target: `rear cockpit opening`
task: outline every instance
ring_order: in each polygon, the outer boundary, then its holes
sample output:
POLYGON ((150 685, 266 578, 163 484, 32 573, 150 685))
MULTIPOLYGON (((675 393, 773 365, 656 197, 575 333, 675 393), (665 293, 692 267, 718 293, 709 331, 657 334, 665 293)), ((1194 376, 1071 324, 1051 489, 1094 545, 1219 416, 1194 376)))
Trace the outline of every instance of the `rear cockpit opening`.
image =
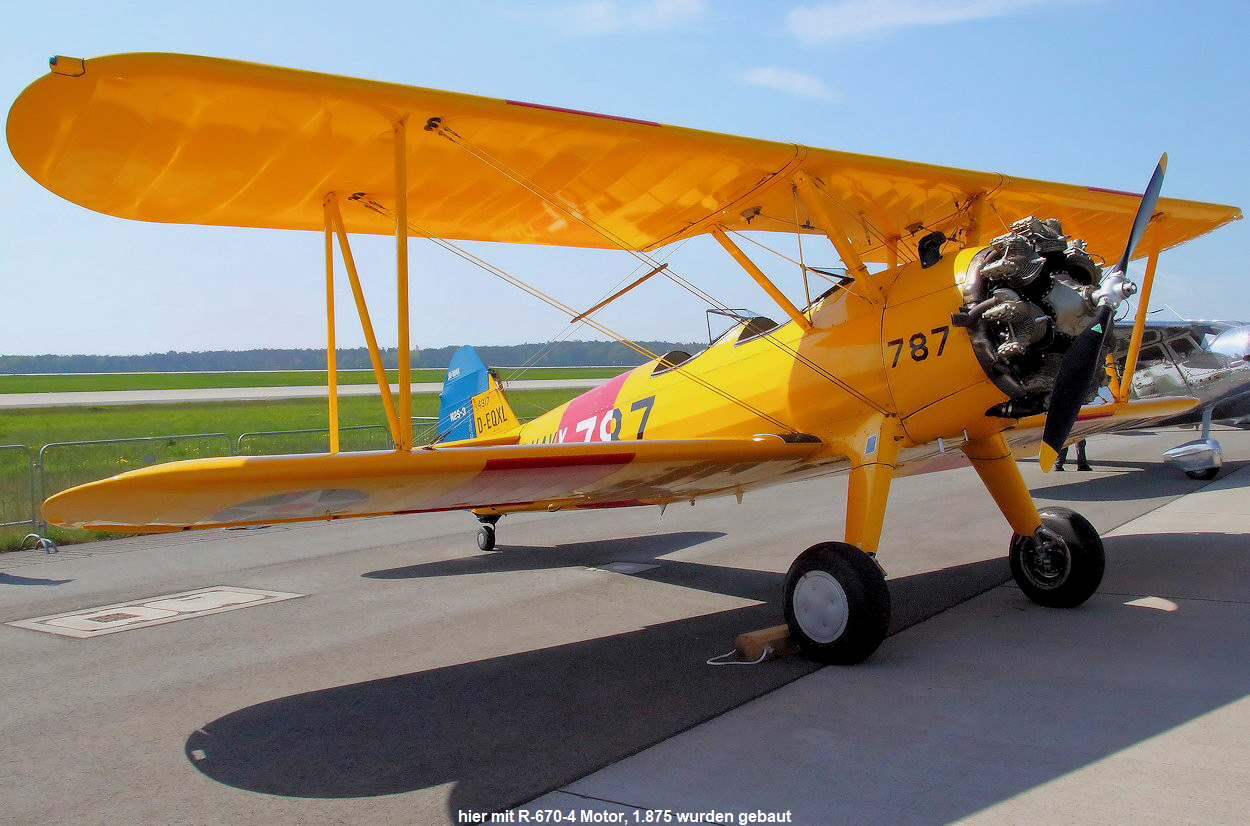
POLYGON ((659 357, 656 364, 651 373, 652 376, 656 376, 683 364, 695 356, 685 351, 679 350, 673 350, 665 353, 659 357))
POLYGON ((693 354, 680 350, 669 351, 659 357, 651 372, 652 376, 659 375, 684 364, 712 347, 731 342, 734 347, 766 336, 782 325, 771 318, 747 309, 710 309, 706 311, 709 335, 709 346, 698 353, 693 354), (713 315, 728 319, 732 322, 724 331, 713 335, 713 315))

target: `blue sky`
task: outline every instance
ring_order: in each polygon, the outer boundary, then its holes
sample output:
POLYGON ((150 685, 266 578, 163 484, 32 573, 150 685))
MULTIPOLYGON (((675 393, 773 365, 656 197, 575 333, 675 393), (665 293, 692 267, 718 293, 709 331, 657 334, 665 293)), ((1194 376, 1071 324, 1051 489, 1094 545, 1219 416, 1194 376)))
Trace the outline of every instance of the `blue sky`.
MULTIPOLYGON (((0 98, 8 103, 45 70, 48 55, 92 56, 129 51, 170 51, 217 56, 615 114, 701 129, 1030 177, 1140 192, 1161 152, 1170 153, 1164 195, 1250 207, 1247 163, 1250 3, 1123 0, 842 0, 838 2, 760 2, 756 0, 596 0, 328 3, 315 0, 188 5, 144 0, 42 4, 0 0, 0 98)), ((317 234, 142 224, 99 215, 60 200, 27 178, 6 151, 0 154, 0 264, 6 301, 0 353, 127 353, 324 345, 321 242, 317 234)), ((441 251, 413 242, 413 345, 500 344, 597 336, 441 251)), ((1163 256, 1151 306, 1169 305, 1185 317, 1250 318, 1250 223, 1242 221, 1163 256)), ((589 307, 634 270, 626 255, 480 245, 474 251, 574 306, 589 307)), ((702 303, 655 278, 603 313, 604 323, 635 339, 697 340, 706 335, 702 303)), ((771 309, 767 299, 715 245, 695 241, 672 253, 673 268, 731 305, 771 309)), ((394 345, 389 246, 363 243, 358 250, 381 341, 394 345)), ((340 345, 363 342, 353 318, 340 314, 340 345)), ((802 293, 794 271, 773 271, 794 296, 802 293)))

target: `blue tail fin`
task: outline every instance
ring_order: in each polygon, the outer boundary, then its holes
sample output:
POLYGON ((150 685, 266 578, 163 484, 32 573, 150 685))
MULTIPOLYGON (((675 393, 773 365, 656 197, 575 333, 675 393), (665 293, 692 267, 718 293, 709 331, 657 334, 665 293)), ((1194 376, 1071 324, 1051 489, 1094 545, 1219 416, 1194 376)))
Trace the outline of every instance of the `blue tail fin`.
POLYGON ((519 424, 504 396, 498 378, 485 364, 471 346, 463 346, 452 358, 441 394, 437 429, 439 442, 454 441, 499 435, 518 428, 519 424))

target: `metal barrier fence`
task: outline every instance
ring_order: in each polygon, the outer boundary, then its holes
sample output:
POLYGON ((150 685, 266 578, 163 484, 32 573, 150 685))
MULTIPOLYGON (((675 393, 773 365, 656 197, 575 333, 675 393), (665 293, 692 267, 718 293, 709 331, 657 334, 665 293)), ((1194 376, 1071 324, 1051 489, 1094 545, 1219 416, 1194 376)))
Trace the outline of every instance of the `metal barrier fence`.
MULTIPOLYGON (((198 434, 53 443, 46 445, 35 456, 25 445, 0 446, 0 527, 41 526, 38 509, 42 500, 65 489, 146 466, 193 458, 304 453, 327 453, 329 449, 329 429, 244 433, 235 442, 228 434, 198 434)), ((389 429, 383 426, 361 426, 340 428, 340 452, 395 449, 389 429)), ((432 417, 413 417, 415 444, 427 444, 436 436, 437 419, 432 417)))
POLYGON ((35 482, 36 478, 34 464, 30 451, 25 446, 17 445, 0 446, 0 527, 23 525, 33 525, 35 520, 36 497, 35 482))
MULTIPOLYGON (((329 429, 311 429, 307 430, 274 431, 241 434, 236 444, 236 455, 261 455, 323 453, 329 453, 329 429)), ((394 445, 389 429, 383 426, 372 425, 339 428, 339 450, 343 452, 393 449, 394 445)))
POLYGON ((232 443, 228 434, 218 433, 56 443, 46 445, 40 450, 36 467, 38 473, 40 501, 55 493, 80 484, 105 478, 130 470, 185 459, 228 456, 232 455, 232 443))
POLYGON ((425 445, 433 442, 437 434, 437 429, 438 417, 413 417, 413 445, 425 445))
MULTIPOLYGON (((38 510, 42 500, 65 489, 147 466, 192 458, 309 453, 329 453, 329 429, 243 433, 235 442, 227 433, 201 434, 53 443, 46 445, 35 456, 25 445, 0 446, 0 527, 30 526, 34 530, 42 526, 38 510)), ((383 426, 361 426, 340 428, 340 451, 391 450, 395 447, 389 429, 383 426)), ((424 445, 433 441, 437 432, 437 419, 433 417, 413 417, 414 445, 424 445)))

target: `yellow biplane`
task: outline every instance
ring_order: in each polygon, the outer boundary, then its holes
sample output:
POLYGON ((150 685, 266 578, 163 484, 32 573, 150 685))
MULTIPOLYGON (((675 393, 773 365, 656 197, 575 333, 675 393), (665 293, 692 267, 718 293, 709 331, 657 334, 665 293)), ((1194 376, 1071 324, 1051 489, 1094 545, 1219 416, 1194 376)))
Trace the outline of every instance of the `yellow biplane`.
MULTIPOLYGON (((84 60, 60 57, 13 104, 6 129, 13 156, 36 181, 70 201, 111 215, 145 221, 306 230, 325 233, 329 368, 334 376, 334 281, 339 260, 351 283, 396 450, 343 454, 332 434, 330 454, 195 460, 151 467, 59 493, 43 505, 51 523, 108 530, 161 531, 462 509, 480 519, 479 546, 491 549, 498 517, 511 512, 658 505, 743 492, 762 485, 844 472, 850 476, 844 541, 818 543, 798 556, 784 582, 784 611, 791 634, 808 655, 833 663, 860 662, 887 634, 890 595, 875 557, 892 477, 966 455, 1014 531, 1009 553, 1014 578, 1030 599, 1049 606, 1075 606, 1095 592, 1105 568, 1101 540, 1087 520, 1063 508, 1038 511, 1016 465, 1015 452, 1041 449, 1044 467, 1066 442, 1095 432, 1176 415, 1195 404, 1189 397, 1129 401, 1128 383, 1111 378, 1111 402, 1082 408, 1099 385, 1114 308, 1133 291, 1126 265, 1138 249, 1148 255, 1146 288, 1161 252, 1241 217, 1235 207, 1159 198, 1162 162, 1145 195, 1037 181, 697 131, 637 120, 210 58, 164 54, 127 54, 84 60), (413 445, 408 382, 390 393, 348 240, 355 233, 395 236, 400 376, 408 376, 410 237, 618 249, 646 264, 647 273, 611 298, 669 271, 652 253, 682 239, 709 234, 774 301, 782 321, 745 313, 702 353, 665 353, 529 423, 517 423, 497 381, 470 350, 456 357, 445 386, 440 441, 413 445), (744 232, 824 236, 845 269, 803 273, 827 278, 828 290, 798 307, 738 244, 744 232), (1104 274, 1098 254, 1121 256, 1104 274)), ((331 433, 337 430, 335 381, 329 387, 331 433)), ((589 322, 606 301, 582 313, 539 296, 589 322)))

